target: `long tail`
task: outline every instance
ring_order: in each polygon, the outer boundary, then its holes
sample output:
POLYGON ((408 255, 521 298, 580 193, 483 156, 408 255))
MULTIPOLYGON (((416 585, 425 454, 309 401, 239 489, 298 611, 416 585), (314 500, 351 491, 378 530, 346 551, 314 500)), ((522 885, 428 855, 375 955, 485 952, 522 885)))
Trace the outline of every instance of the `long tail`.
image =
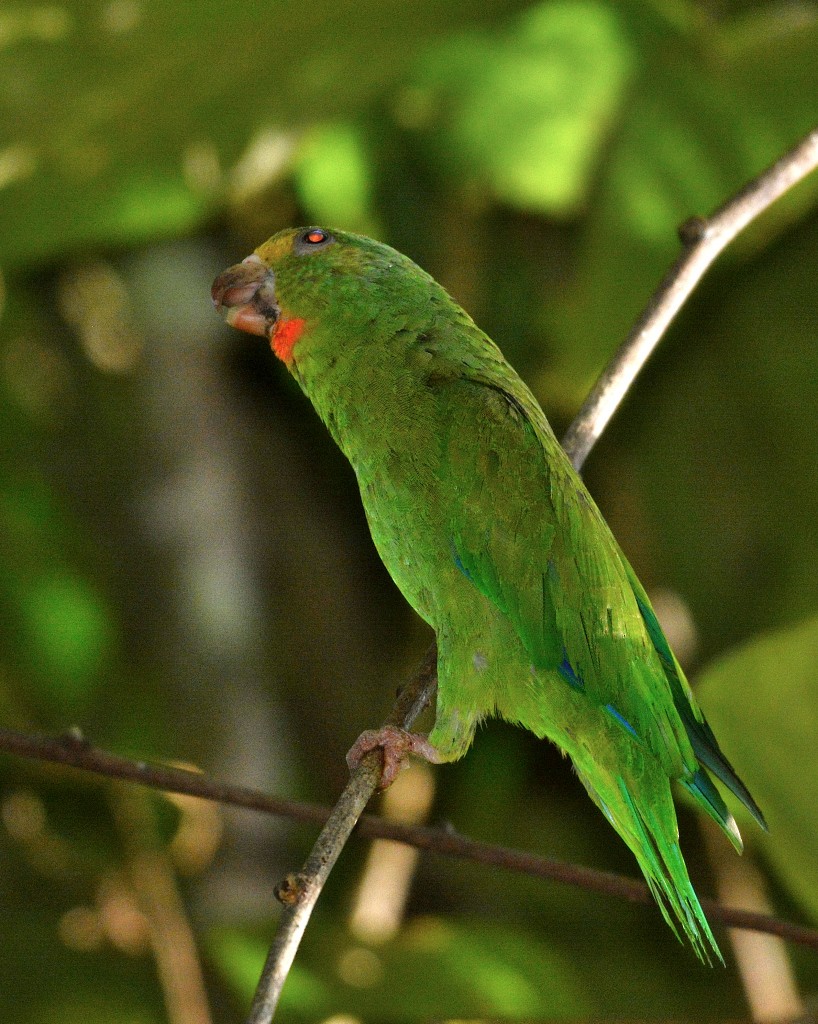
POLYGON ((626 559, 624 563, 641 614, 652 643, 660 659, 671 690, 675 706, 684 726, 696 757, 702 767, 691 780, 682 783, 711 817, 719 824, 740 852, 743 846, 735 822, 707 773, 706 768, 728 788, 747 809, 763 830, 767 831, 768 827, 762 811, 723 753, 703 714, 696 703, 680 665, 671 650, 645 592, 626 559))
POLYGON ((655 768, 644 761, 640 773, 639 786, 629 787, 623 776, 612 776, 597 764, 592 769, 592 779, 574 757, 574 763, 580 779, 590 795, 634 854, 666 922, 679 938, 678 923, 700 959, 707 964, 712 963, 711 954, 723 964, 723 959, 689 878, 678 840, 678 827, 668 780, 657 764, 655 768), (638 801, 633 791, 641 793, 638 801))

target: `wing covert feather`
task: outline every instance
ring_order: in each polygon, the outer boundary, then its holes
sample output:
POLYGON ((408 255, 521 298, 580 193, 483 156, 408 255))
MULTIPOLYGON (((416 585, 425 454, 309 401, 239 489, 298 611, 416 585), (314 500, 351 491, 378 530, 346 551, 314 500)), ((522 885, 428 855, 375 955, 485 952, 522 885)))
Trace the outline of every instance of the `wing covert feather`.
POLYGON ((491 376, 487 380, 472 376, 447 382, 445 389, 453 410, 449 435, 444 439, 445 469, 440 485, 447 491, 446 504, 453 509, 451 524, 452 556, 462 573, 511 620, 536 670, 557 671, 568 684, 582 690, 591 702, 603 707, 640 742, 648 747, 674 777, 687 776, 698 767, 688 736, 676 710, 668 678, 647 629, 629 579, 630 569, 604 520, 567 459, 531 393, 516 378, 512 392, 491 376))

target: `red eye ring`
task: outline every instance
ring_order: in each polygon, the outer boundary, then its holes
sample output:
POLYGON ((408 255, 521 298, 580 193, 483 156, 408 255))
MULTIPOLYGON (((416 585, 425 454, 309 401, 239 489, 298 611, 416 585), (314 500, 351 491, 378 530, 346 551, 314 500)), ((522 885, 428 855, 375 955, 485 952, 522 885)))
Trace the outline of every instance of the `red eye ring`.
POLYGON ((332 234, 320 227, 309 227, 299 232, 293 243, 293 250, 296 255, 304 255, 314 252, 322 251, 327 247, 332 244, 335 240, 332 234))

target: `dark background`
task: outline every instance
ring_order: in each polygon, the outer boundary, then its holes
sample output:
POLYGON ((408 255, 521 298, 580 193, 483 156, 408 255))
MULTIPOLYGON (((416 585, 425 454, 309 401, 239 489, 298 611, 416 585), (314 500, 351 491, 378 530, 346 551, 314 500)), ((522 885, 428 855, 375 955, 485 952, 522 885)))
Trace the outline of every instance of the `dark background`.
MULTIPOLYGON (((374 234, 408 253, 446 285, 528 379, 560 433, 677 251, 675 227, 692 213, 707 213, 812 128, 818 92, 818 14, 811 4, 478 0, 356 1, 73 0, 57 5, 16 3, 0 11, 0 718, 10 728, 55 733, 77 725, 95 743, 135 757, 176 762, 284 795, 332 803, 346 779, 344 753, 360 730, 378 724, 431 638, 385 575, 369 540, 351 471, 286 373, 260 342, 227 330, 209 305, 211 279, 285 225, 317 222, 374 234)), ((703 283, 586 465, 586 479, 660 611, 725 750, 769 816, 769 837, 739 818, 776 913, 818 924, 818 216, 818 181, 807 181, 739 239, 703 283)), ((0 756, 0 1020, 23 1024, 202 1024, 240 1020, 274 925, 273 883, 303 860, 312 832, 0 756)), ((706 970, 673 937, 656 911, 431 856, 403 872, 391 931, 360 925, 364 895, 388 903, 377 882, 360 883, 367 849, 353 840, 323 898, 285 994, 282 1020, 410 1021, 479 1015, 506 1019, 740 1017, 747 1009, 724 932, 728 969, 706 970)), ((637 867, 555 751, 516 729, 489 723, 464 762, 420 776, 401 799, 429 790, 428 819, 490 841, 635 874, 637 867)), ((714 870, 692 811, 681 809, 682 843, 699 892, 714 892, 714 870)), ((815 955, 791 951, 798 985, 807 999, 818 990, 815 955)))

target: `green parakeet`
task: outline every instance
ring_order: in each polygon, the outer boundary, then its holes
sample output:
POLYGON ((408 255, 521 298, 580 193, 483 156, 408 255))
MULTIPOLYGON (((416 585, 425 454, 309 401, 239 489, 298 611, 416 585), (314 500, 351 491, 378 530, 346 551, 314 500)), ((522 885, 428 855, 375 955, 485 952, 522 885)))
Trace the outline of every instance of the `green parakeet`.
POLYGON ((211 296, 233 326, 265 337, 299 383, 355 470, 374 544, 400 590, 437 635, 439 683, 434 727, 427 738, 410 737, 405 745, 441 762, 463 756, 481 719, 494 714, 549 739, 568 755, 590 796, 635 855, 669 925, 674 914, 700 957, 721 956, 689 879, 681 852, 670 782, 677 780, 741 850, 739 830, 709 774, 717 776, 766 828, 761 811, 722 753, 661 630, 648 598, 580 478, 570 464, 531 391, 465 311, 424 270, 385 244, 345 232, 314 227, 284 230, 215 280, 211 296))

